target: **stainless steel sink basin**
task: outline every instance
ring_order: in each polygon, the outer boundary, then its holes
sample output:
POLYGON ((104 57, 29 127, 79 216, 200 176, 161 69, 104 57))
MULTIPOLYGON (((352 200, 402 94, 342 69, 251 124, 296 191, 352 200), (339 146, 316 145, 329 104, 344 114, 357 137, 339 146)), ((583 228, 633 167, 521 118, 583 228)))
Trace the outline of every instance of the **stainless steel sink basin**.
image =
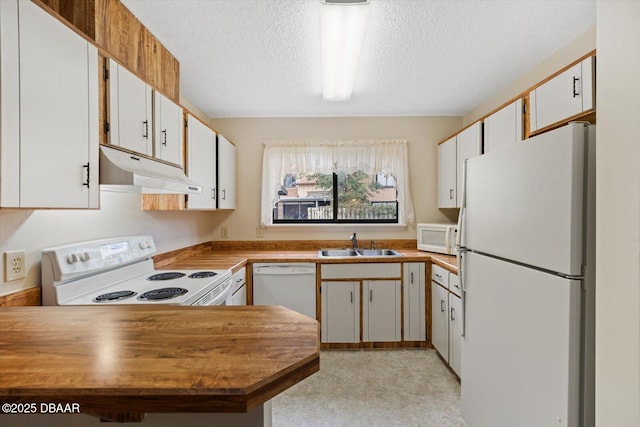
POLYGON ((394 250, 388 249, 358 249, 357 251, 359 255, 364 256, 401 256, 401 254, 394 250))
POLYGON ((355 250, 351 249, 321 249, 317 252, 319 257, 351 257, 358 256, 358 254, 355 250))
POLYGON ((354 257, 358 256, 363 257, 379 257, 402 256, 401 254, 394 250, 388 249, 359 249, 355 250, 351 249, 321 249, 317 252, 319 257, 354 257))

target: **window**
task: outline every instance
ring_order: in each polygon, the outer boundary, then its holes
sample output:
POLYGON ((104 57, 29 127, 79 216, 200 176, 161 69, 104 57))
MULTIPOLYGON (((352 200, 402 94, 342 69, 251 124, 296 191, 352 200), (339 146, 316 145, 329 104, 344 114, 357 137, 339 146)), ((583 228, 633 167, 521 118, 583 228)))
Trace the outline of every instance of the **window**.
POLYGON ((395 187, 395 180, 389 175, 382 185, 379 178, 383 174, 367 174, 359 169, 351 173, 341 172, 328 174, 316 173, 301 174, 297 176, 289 173, 285 177, 282 187, 277 193, 277 197, 273 211, 273 223, 307 222, 312 223, 398 223, 398 215, 397 191, 395 187))
POLYGON ((263 162, 262 204, 261 220, 263 225, 298 223, 310 224, 337 223, 396 223, 404 225, 413 223, 413 211, 408 182, 407 142, 402 140, 384 141, 266 141, 263 162))

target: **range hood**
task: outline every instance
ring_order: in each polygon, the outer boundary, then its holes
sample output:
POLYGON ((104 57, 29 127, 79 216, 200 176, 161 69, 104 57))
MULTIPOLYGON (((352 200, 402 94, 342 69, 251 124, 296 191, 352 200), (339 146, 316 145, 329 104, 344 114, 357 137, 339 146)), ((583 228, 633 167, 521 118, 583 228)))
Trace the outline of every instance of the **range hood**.
POLYGON ((144 194, 193 194, 202 193, 202 187, 192 183, 180 168, 105 146, 100 146, 100 154, 99 175, 100 189, 104 191, 111 191, 144 194))

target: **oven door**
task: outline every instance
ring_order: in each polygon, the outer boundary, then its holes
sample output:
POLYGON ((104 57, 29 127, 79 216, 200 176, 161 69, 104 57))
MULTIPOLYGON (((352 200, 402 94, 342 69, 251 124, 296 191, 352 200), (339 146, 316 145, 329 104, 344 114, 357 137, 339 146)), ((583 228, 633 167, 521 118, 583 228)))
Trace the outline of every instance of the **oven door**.
POLYGON ((228 278, 221 284, 213 289, 205 295, 193 303, 192 306, 219 306, 230 305, 229 303, 231 296, 232 283, 232 279, 228 278))

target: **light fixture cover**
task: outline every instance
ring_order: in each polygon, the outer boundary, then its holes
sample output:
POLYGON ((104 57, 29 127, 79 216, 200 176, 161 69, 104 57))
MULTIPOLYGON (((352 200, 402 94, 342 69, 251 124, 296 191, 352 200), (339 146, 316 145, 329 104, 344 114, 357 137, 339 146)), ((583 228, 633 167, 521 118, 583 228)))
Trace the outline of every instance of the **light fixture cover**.
POLYGON ((324 0, 321 5, 322 66, 322 78, 323 100, 340 101, 350 99, 365 31, 369 10, 369 0, 360 1, 354 0, 349 1, 331 0, 324 0))

